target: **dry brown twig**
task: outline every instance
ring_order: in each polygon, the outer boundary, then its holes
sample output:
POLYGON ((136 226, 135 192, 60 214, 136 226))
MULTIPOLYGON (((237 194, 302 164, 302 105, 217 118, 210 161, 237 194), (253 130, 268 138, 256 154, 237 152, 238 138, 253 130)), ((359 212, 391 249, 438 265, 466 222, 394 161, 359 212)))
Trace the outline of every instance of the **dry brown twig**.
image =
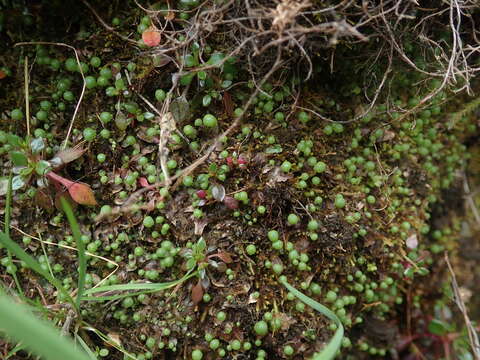
POLYGON ((81 0, 84 5, 92 12, 96 19, 100 22, 103 27, 117 36, 121 39, 135 45, 138 45, 138 42, 127 37, 119 33, 112 27, 105 22, 99 15, 96 11, 90 4, 89 2, 85 0, 81 0))
MULTIPOLYGON (((416 106, 408 110, 396 120, 400 121, 424 108, 434 97, 447 87, 452 87, 458 82, 457 77, 459 77, 464 81, 464 85, 454 91, 459 92, 464 90, 471 95, 470 80, 472 73, 472 68, 469 67, 466 60, 465 50, 460 33, 460 29, 462 21, 462 12, 460 4, 457 0, 449 1, 449 24, 452 34, 452 47, 451 52, 444 70, 439 62, 439 70, 434 73, 418 68, 416 64, 406 55, 404 51, 398 43, 394 34, 390 27, 388 20, 383 15, 381 17, 389 35, 389 39, 397 52, 403 60, 417 71, 431 77, 438 77, 442 78, 441 85, 422 98, 416 106)), ((426 35, 421 38, 425 39, 426 35)))
POLYGON ((449 253, 445 252, 444 257, 450 273, 452 280, 452 286, 454 293, 454 300, 457 306, 461 312, 464 318, 465 325, 466 325, 471 348, 474 356, 476 360, 480 360, 480 344, 476 330, 473 325, 468 315, 467 309, 461 295, 453 268, 449 260, 448 254, 449 253))
MULTIPOLYGON (((162 45, 145 53, 160 56, 168 56, 177 68, 171 87, 161 109, 156 109, 143 95, 137 94, 162 120, 167 115, 174 93, 179 91, 178 84, 179 77, 195 72, 221 68, 232 57, 248 61, 255 86, 251 99, 263 90, 256 78, 266 79, 282 60, 272 60, 275 49, 283 48, 283 54, 292 54, 291 49, 298 49, 294 55, 308 63, 305 79, 310 78, 313 72, 312 43, 308 39, 322 40, 323 46, 328 48, 342 39, 351 43, 368 41, 361 31, 369 26, 375 30, 373 36, 381 40, 378 53, 374 56, 372 65, 386 56, 388 62, 379 83, 372 83, 375 88, 372 99, 366 109, 349 120, 340 122, 347 123, 355 121, 363 117, 373 109, 384 89, 390 74, 395 53, 409 66, 428 77, 442 79, 441 86, 423 98, 417 106, 404 112, 400 119, 417 111, 445 88, 455 84, 458 77, 467 83, 459 89, 467 91, 472 68, 468 68, 467 59, 480 50, 480 46, 464 46, 460 34, 462 11, 466 11, 468 2, 453 1, 449 3, 450 26, 453 44, 448 59, 444 52, 437 58, 440 64, 446 61, 445 72, 424 70, 405 54, 401 38, 395 35, 404 22, 415 20, 410 12, 417 7, 413 2, 389 0, 373 4, 367 1, 360 4, 352 0, 344 0, 332 7, 325 7, 307 0, 279 0, 269 3, 252 0, 237 2, 231 0, 219 7, 206 1, 189 10, 190 20, 182 20, 182 26, 178 27, 173 20, 178 10, 169 8, 167 14, 146 8, 136 1, 137 6, 148 14, 156 23, 162 34, 162 45), (214 64, 207 64, 203 51, 209 37, 213 34, 232 37, 236 44, 223 59, 214 64), (191 45, 195 42, 201 44, 199 52, 200 65, 185 70, 180 59, 191 51, 191 45), (252 61, 251 56, 257 57, 252 61), (181 34, 183 40, 178 39, 181 34)), ((181 179, 203 163, 220 143, 220 139, 233 131, 241 121, 240 117, 235 119, 227 130, 214 140, 202 156, 171 178, 166 168, 167 155, 165 124, 161 121, 161 140, 159 146, 159 162, 166 180, 146 187, 135 192, 124 204, 123 209, 128 209, 146 191, 169 185, 174 181, 173 190, 179 185, 181 179)), ((447 11, 441 7, 423 17, 412 26, 423 31, 423 26, 436 18, 435 14, 441 15, 447 11)), ((429 45, 432 52, 441 45, 425 36, 419 40, 429 45)), ((314 110, 296 104, 297 108, 304 109, 324 120, 333 121, 314 110)), ((103 21, 96 12, 92 11, 101 24, 110 31, 114 30, 103 21)), ((249 99, 244 106, 244 114, 252 104, 249 99)), ((89 8, 87 0, 82 0, 89 8)), ((189 91, 186 87, 184 95, 189 91)))
POLYGON ((63 43, 48 42, 40 41, 35 42, 20 42, 15 44, 14 46, 39 45, 44 45, 55 46, 66 47, 74 51, 77 64, 80 73, 83 81, 81 93, 79 98, 76 104, 72 118, 70 123, 68 129, 62 148, 64 149, 67 147, 68 143, 73 127, 74 123, 86 90, 86 83, 84 74, 82 68, 78 52, 73 46, 63 43))
POLYGON ((475 194, 471 192, 470 186, 469 183, 467 176, 465 172, 463 172, 463 189, 464 191, 467 204, 471 211, 474 217, 478 227, 480 228, 480 214, 474 200, 474 196, 475 194))

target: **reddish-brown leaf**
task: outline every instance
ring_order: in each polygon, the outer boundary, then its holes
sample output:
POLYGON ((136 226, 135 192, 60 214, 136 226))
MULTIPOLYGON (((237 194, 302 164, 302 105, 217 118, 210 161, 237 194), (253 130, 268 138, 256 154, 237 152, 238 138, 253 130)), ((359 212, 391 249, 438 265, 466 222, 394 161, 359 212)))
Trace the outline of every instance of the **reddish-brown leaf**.
POLYGON ((196 193, 199 198, 201 199, 205 199, 207 196, 207 192, 204 190, 198 190, 196 193))
POLYGON ((61 176, 51 171, 45 175, 56 184, 61 184, 66 187, 71 197, 76 203, 84 205, 96 205, 97 203, 95 199, 94 194, 92 190, 89 185, 82 183, 72 181, 61 176))
POLYGON ((73 185, 74 183, 74 182, 59 175, 52 171, 49 172, 45 175, 56 184, 61 184, 67 188, 73 185))
POLYGON ((202 286, 200 280, 199 280, 196 285, 193 286, 191 290, 191 294, 192 300, 195 305, 199 303, 202 300, 204 291, 202 286))
POLYGON ((149 186, 149 184, 147 178, 143 177, 140 177, 138 180, 139 184, 143 187, 145 187, 149 186))
POLYGON ((167 15, 164 16, 166 20, 170 20, 170 21, 174 19, 175 17, 175 13, 173 11, 169 11, 167 14, 167 15))
POLYGON ((238 201, 234 198, 229 196, 225 196, 223 203, 230 209, 234 210, 238 208, 239 206, 239 205, 238 201))
POLYGON ((82 183, 74 183, 68 187, 68 191, 73 200, 78 203, 84 205, 96 205, 97 203, 95 199, 94 194, 92 190, 89 185, 82 183))
POLYGON ((219 258, 224 262, 228 264, 233 262, 233 260, 231 256, 228 252, 224 251, 219 251, 219 252, 213 255, 219 258))
POLYGON ((161 37, 160 32, 153 25, 146 30, 142 33, 142 39, 145 44, 150 47, 154 47, 158 45, 159 45, 161 37))
POLYGON ((0 79, 2 79, 6 77, 7 76, 5 72, 1 70, 0 71, 0 79))

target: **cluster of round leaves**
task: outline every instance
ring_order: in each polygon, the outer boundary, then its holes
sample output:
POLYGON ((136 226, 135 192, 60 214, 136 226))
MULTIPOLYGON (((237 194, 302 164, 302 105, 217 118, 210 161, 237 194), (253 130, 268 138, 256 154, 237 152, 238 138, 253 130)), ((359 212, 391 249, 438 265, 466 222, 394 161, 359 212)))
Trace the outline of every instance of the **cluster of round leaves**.
MULTIPOLYGON (((284 242, 280 239, 279 234, 277 230, 270 230, 267 234, 268 239, 271 241, 272 250, 273 249, 281 253, 287 253, 288 258, 292 265, 297 267, 301 271, 307 271, 311 270, 310 266, 308 265, 309 257, 306 253, 300 253, 295 249, 295 245, 291 242, 287 241, 284 246, 284 242)), ((264 263, 267 268, 271 267, 274 272, 279 276, 283 271, 283 266, 279 263, 272 263, 268 260, 264 263)), ((292 224, 292 223, 297 224, 299 220, 298 216, 294 214, 289 214, 289 223, 292 224)))

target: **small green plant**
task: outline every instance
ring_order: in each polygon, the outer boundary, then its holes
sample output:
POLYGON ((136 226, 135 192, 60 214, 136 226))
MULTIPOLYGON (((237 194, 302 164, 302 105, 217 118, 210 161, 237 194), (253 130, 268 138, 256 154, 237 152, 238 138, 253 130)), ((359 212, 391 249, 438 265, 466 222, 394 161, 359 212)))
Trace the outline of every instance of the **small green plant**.
MULTIPOLYGON (((0 135, 0 142, 6 144, 9 150, 9 154, 13 170, 15 174, 12 180, 12 191, 20 190, 30 183, 34 178, 41 179, 39 189, 36 190, 43 194, 42 199, 48 198, 46 187, 47 183, 45 182, 43 177, 47 178, 55 188, 56 196, 56 203, 57 207, 61 208, 59 201, 61 197, 67 194, 62 186, 67 190, 69 196, 74 202, 85 205, 97 205, 92 189, 86 184, 72 181, 57 174, 55 171, 68 163, 77 159, 84 153, 85 149, 80 145, 73 148, 68 148, 59 152, 50 160, 44 160, 44 155, 46 147, 46 143, 44 137, 28 138, 24 139, 14 134, 2 132, 0 135)), ((0 179, 0 196, 7 193, 8 178, 0 179)))
POLYGON ((205 289, 207 289, 210 282, 207 268, 211 266, 222 271, 226 271, 226 264, 231 263, 232 259, 228 253, 220 251, 212 254, 215 249, 214 247, 208 247, 203 237, 200 237, 196 243, 191 245, 191 247, 183 250, 182 255, 187 259, 185 266, 190 271, 197 269, 197 274, 199 278, 198 282, 192 289, 192 298, 194 302, 199 302, 203 295, 205 289), (212 258, 220 258, 221 262, 218 262, 212 258))

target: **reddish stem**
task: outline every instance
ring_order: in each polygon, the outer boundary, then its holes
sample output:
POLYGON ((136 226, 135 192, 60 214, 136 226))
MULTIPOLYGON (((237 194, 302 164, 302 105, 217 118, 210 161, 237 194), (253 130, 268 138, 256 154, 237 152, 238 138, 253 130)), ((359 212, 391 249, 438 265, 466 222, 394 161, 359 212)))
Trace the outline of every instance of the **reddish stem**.
POLYGON ((61 184, 68 188, 74 184, 74 182, 63 177, 57 174, 52 171, 51 171, 46 174, 46 175, 48 178, 61 184))

